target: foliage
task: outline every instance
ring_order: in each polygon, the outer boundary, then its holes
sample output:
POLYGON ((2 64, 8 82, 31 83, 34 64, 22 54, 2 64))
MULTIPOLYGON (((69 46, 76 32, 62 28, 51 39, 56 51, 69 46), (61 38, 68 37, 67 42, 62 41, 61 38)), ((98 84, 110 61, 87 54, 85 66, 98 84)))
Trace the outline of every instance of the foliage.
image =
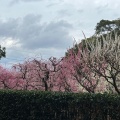
POLYGON ((99 35, 103 34, 101 35, 112 32, 113 31, 118 32, 120 35, 120 19, 116 19, 118 20, 110 20, 112 21, 108 20, 102 20, 98 23, 97 24, 95 29, 96 31, 97 36, 98 35, 99 35))
POLYGON ((120 113, 119 115, 120 107, 120 96, 113 94, 115 95, 109 94, 80 94, 53 92, 47 92, 29 91, 0 91, 0 116, 1 120, 13 120, 11 119, 18 120, 52 120, 74 120, 81 120, 79 119, 86 120, 106 120, 110 119, 115 120, 119 120, 120 118, 120 113))
POLYGON ((5 47, 1 47, 0 45, 0 60, 1 58, 6 56, 5 47))

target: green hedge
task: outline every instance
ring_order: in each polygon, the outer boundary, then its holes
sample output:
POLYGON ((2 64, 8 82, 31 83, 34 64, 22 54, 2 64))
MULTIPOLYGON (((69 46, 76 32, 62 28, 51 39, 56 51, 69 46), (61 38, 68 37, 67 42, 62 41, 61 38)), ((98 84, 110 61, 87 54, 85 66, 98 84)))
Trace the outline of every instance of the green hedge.
POLYGON ((29 91, 28 91, 0 91, 0 120, 110 120, 120 120, 120 97, 119 95, 101 94, 91 94, 83 93, 85 94, 69 93, 47 92, 29 91))

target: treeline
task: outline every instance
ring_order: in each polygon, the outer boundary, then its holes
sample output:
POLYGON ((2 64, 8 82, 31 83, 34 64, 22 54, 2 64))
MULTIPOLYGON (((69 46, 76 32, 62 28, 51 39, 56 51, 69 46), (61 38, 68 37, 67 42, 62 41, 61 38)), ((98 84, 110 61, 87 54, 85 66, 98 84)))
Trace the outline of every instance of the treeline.
POLYGON ((20 63, 13 65, 12 69, 10 70, 6 69, 1 66, 0 69, 0 89, 5 89, 26 90, 30 90, 51 91, 74 92, 87 92, 92 93, 105 92, 116 93, 120 94, 120 53, 120 39, 119 35, 115 32, 113 37, 109 31, 110 30, 119 30, 119 20, 115 20, 111 22, 112 21, 101 20, 99 24, 97 24, 96 29, 98 36, 97 38, 97 34, 95 37, 87 38, 84 40, 79 44, 75 44, 72 49, 68 49, 67 55, 59 59, 52 57, 45 61, 40 59, 26 60, 24 63, 20 64, 20 63), (105 34, 103 34, 103 27, 105 31, 106 30, 108 29, 108 34, 104 31, 105 34), (116 28, 114 25, 118 25, 116 28))

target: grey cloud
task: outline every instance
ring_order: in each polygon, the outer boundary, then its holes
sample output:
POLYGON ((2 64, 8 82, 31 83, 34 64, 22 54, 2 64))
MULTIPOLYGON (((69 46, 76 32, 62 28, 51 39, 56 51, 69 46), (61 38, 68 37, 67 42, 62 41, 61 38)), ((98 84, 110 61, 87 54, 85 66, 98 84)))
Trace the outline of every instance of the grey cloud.
POLYGON ((78 11, 77 9, 78 13, 83 13, 85 11, 82 9, 78 9, 78 11))
POLYGON ((35 1, 33 2, 41 1, 43 0, 22 0, 21 1, 28 2, 32 2, 35 1))
POLYGON ((109 4, 107 3, 103 5, 100 5, 96 7, 95 8, 97 12, 98 14, 99 12, 99 14, 104 12, 112 10, 109 8, 109 4))
POLYGON ((11 5, 21 2, 28 2, 26 3, 31 2, 39 2, 43 0, 13 0, 10 2, 10 6, 11 5))
POLYGON ((45 7, 52 7, 58 5, 59 5, 65 1, 63 0, 51 0, 49 3, 49 0, 48 1, 48 5, 45 7))
POLYGON ((66 9, 61 9, 63 10, 58 11, 58 14, 61 16, 71 16, 73 14, 71 12, 66 9))
POLYGON ((18 26, 18 19, 7 19, 9 20, 5 21, 0 20, 0 36, 3 37, 11 37, 9 36, 15 37, 16 35, 16 30, 18 26))
POLYGON ((50 0, 12 0, 10 3, 11 5, 14 4, 21 2, 27 2, 25 3, 34 2, 46 1, 51 2, 49 5, 48 3, 48 7, 52 6, 59 3, 59 2, 64 2, 64 0, 56 0, 58 3, 52 3, 55 2, 54 0, 48 1, 50 0))
POLYGON ((56 5, 59 5, 59 3, 51 3, 46 6, 47 7, 52 7, 56 5))
POLYGON ((26 32, 28 33, 24 33, 22 32, 21 38, 22 36, 21 40, 23 40, 25 44, 24 45, 25 47, 32 48, 40 48, 38 47, 43 48, 43 47, 45 48, 49 48, 47 47, 51 48, 54 47, 55 49, 55 47, 59 48, 63 48, 68 45, 69 45, 69 43, 71 39, 68 35, 68 31, 69 27, 71 30, 71 25, 64 21, 61 21, 57 22, 52 22, 48 24, 44 25, 46 24, 40 26, 39 24, 39 26, 33 25, 29 26, 29 29, 28 26, 23 26, 22 30, 23 29, 27 29, 26 32))
POLYGON ((37 15, 33 15, 31 14, 26 16, 22 19, 14 19, 10 20, 10 19, 5 22, 5 23, 1 21, 0 24, 0 37, 10 37, 15 38, 20 40, 19 42, 23 45, 21 46, 27 49, 48 48, 62 48, 62 49, 67 47, 71 45, 72 43, 72 39, 69 35, 69 30, 73 29, 72 28, 72 25, 65 21, 50 22, 48 25, 48 23, 44 24, 41 23, 41 16, 37 15))

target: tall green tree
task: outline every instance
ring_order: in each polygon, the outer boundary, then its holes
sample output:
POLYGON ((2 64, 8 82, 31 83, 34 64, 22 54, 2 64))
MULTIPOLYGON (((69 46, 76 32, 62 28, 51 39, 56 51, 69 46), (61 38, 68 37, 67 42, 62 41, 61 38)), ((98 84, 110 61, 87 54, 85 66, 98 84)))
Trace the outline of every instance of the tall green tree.
POLYGON ((113 32, 118 32, 116 33, 120 34, 120 19, 115 19, 117 20, 110 20, 112 21, 108 20, 102 20, 98 23, 97 24, 95 28, 95 34, 100 35, 101 35, 113 32))
POLYGON ((0 47, 0 60, 1 58, 6 56, 6 52, 5 49, 6 51, 5 47, 1 47, 1 44, 0 47))

